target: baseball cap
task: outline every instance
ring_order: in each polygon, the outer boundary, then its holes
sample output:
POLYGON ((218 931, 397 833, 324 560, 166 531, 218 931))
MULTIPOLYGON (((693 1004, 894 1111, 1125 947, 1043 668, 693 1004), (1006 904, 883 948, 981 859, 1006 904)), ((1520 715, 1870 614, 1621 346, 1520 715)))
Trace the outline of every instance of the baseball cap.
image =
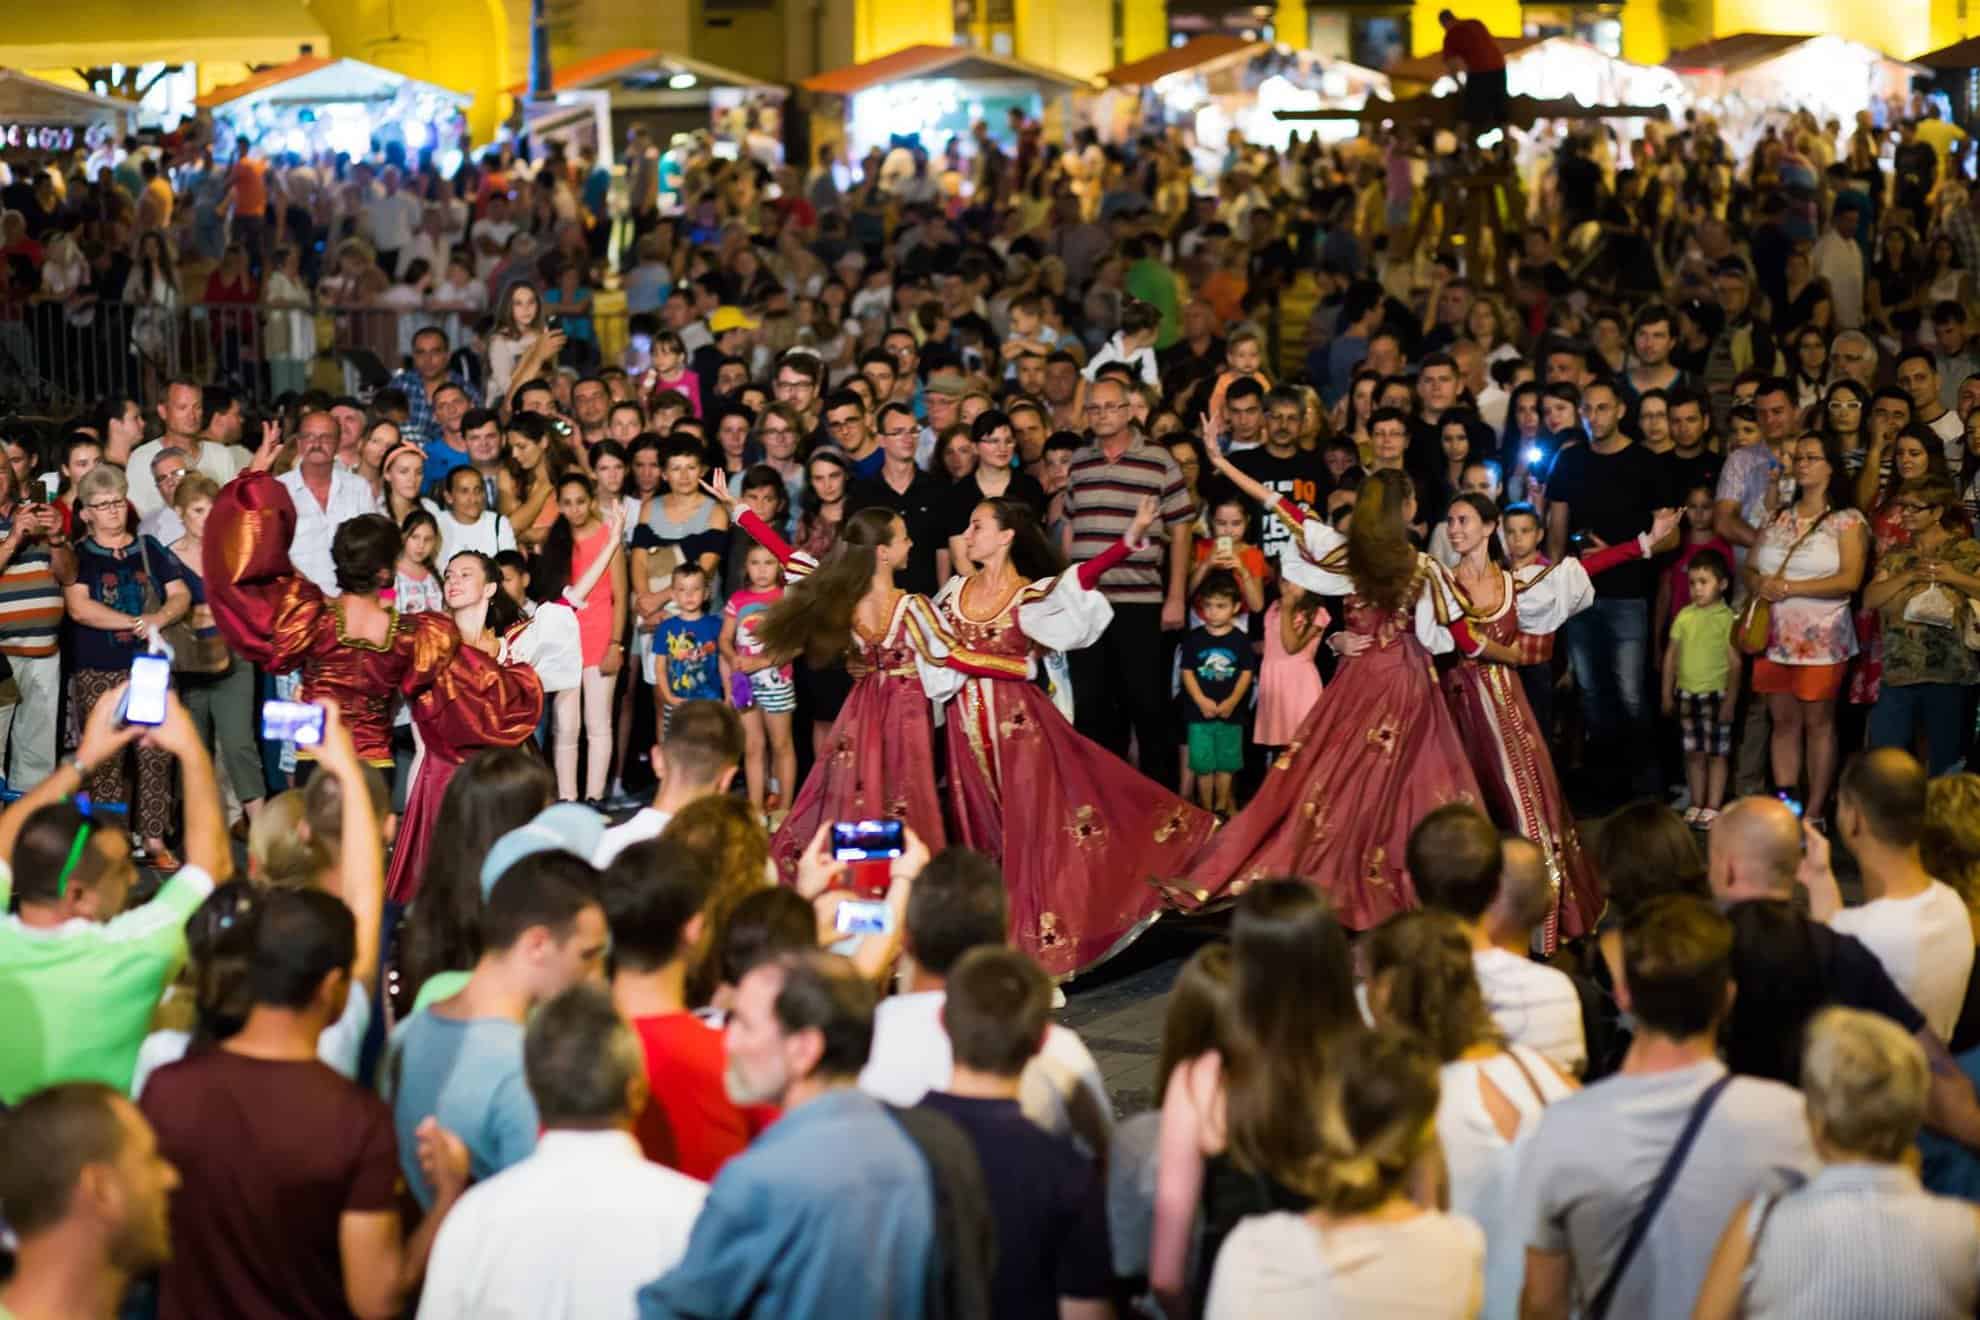
POLYGON ((714 334, 721 334, 735 329, 752 330, 757 329, 760 323, 736 306, 718 306, 709 316, 709 327, 714 334))
POLYGON ((968 384, 965 376, 953 371, 936 371, 929 376, 924 386, 924 392, 950 397, 959 398, 968 392, 968 384))
POLYGON ((601 813, 577 803, 556 803, 538 813, 531 821, 499 837, 489 851, 479 874, 480 888, 484 901, 504 873, 516 863, 531 855, 545 851, 565 851, 589 862, 594 855, 607 826, 607 820, 601 813))

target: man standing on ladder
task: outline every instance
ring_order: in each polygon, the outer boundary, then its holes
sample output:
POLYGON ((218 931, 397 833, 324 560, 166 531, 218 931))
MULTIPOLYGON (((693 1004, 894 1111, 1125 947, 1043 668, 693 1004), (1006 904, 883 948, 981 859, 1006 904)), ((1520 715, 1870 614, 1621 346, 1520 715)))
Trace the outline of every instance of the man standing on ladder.
POLYGON ((1506 127, 1508 111, 1507 74, 1503 51, 1480 20, 1459 18, 1448 8, 1438 14, 1445 33, 1442 55, 1452 75, 1463 74, 1462 117, 1472 141, 1488 131, 1506 127))

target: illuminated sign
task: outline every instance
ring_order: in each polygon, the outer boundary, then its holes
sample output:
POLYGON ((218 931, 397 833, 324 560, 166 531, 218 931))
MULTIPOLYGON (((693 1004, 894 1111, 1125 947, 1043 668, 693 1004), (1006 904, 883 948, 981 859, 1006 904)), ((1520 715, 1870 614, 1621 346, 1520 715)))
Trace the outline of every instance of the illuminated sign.
POLYGON ((0 123, 0 148, 48 151, 65 151, 74 147, 79 139, 75 126, 0 123))

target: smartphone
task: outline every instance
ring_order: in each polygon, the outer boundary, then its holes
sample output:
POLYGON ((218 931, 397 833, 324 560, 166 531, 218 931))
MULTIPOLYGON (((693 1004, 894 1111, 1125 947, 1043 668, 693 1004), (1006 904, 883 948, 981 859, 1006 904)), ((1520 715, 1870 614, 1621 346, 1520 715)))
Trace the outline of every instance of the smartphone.
POLYGON ((1230 536, 1218 536, 1215 540, 1215 551, 1218 556, 1228 556, 1233 552, 1234 538, 1230 536))
POLYGON ((839 904, 835 916, 835 930, 842 935, 862 936, 876 934, 891 934, 893 927, 893 912, 886 901, 847 899, 839 904))
POLYGON ((563 319, 558 315, 553 314, 546 317, 544 321, 545 331, 551 333, 557 333, 563 330, 563 319))
POLYGON ((262 736, 266 740, 292 742, 300 747, 315 747, 323 741, 325 710, 317 704, 268 699, 262 705, 262 736))
POLYGON ((171 660, 163 655, 145 654, 135 657, 130 668, 129 685, 123 701, 122 723, 155 727, 164 722, 171 676, 171 660))
POLYGON ((1804 804, 1787 792, 1781 792, 1776 795, 1782 803, 1787 806, 1794 816, 1798 819, 1802 818, 1804 811, 1804 804))
POLYGON ((45 493, 45 501, 52 503, 56 498, 60 489, 61 479, 59 473, 42 473, 39 479, 45 493))
POLYGON ((847 822, 835 822, 832 828, 831 844, 834 859, 846 862, 889 860, 901 856, 904 851, 904 825, 899 819, 878 819, 847 822))

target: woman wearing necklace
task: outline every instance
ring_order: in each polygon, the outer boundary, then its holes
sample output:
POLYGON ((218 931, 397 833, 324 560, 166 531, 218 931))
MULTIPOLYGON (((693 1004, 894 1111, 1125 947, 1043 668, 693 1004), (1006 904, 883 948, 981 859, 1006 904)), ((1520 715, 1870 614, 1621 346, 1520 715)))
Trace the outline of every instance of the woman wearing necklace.
POLYGON ((965 672, 951 659, 948 689, 931 688, 931 695, 947 702, 945 732, 954 841, 987 854, 1002 867, 1009 896, 1012 941, 1058 979, 1087 971, 1129 944, 1158 914, 1164 902, 1158 883, 1178 876, 1217 826, 1214 817, 1139 774, 1114 755, 1076 732, 1066 713, 1033 680, 1046 653, 1090 646, 1111 622, 1112 609, 1095 587, 1106 570, 1136 548, 1158 515, 1153 497, 1143 499, 1122 541, 1074 570, 1066 570, 1027 507, 1011 499, 990 499, 975 506, 962 540, 962 552, 978 571, 949 580, 932 602, 944 632, 975 665, 965 672))
POLYGON ((1554 902, 1543 924, 1544 952, 1551 953, 1561 938, 1574 938, 1592 931, 1604 905, 1600 883, 1580 843, 1573 816, 1551 763, 1544 734, 1527 703, 1517 666, 1545 662, 1551 655, 1552 636, 1567 619, 1594 603, 1589 573, 1641 555, 1676 527, 1677 510, 1659 510, 1650 532, 1633 541, 1516 577, 1506 564, 1497 536, 1498 509, 1489 499, 1468 493, 1453 500, 1444 523, 1459 564, 1448 572, 1461 616, 1451 625, 1462 659, 1442 672, 1441 687, 1491 815, 1498 824, 1532 841, 1541 850, 1554 890, 1554 902))

